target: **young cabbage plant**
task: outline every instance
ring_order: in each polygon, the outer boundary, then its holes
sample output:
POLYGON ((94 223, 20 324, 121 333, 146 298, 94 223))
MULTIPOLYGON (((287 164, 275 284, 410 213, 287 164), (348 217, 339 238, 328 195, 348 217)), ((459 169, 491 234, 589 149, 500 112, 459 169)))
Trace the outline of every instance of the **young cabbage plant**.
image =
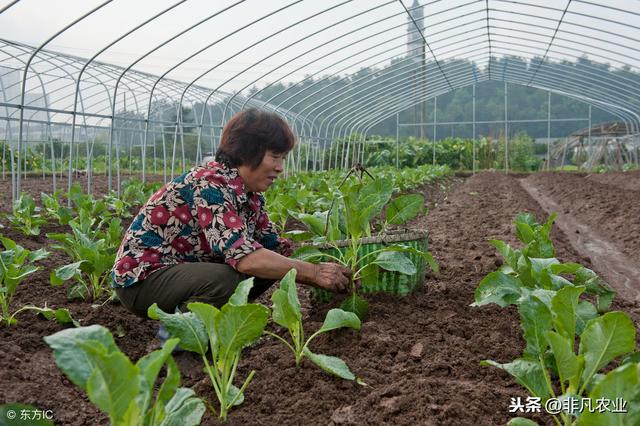
MULTIPOLYGON (((555 217, 554 213, 544 225, 538 225, 530 214, 520 214, 516 218, 517 237, 526 245, 521 249, 514 249, 501 240, 491 240, 490 243, 495 246, 504 259, 504 265, 498 270, 487 275, 479 284, 475 291, 475 302, 471 306, 480 306, 491 303, 495 303, 503 307, 512 304, 517 304, 523 295, 532 290, 539 289, 556 291, 568 286, 584 286, 586 293, 595 296, 597 303, 597 310, 602 313, 608 309, 615 294, 614 290, 591 270, 577 263, 562 263, 555 257, 555 250, 549 236, 555 217), (572 275, 571 280, 561 275, 572 275)), ((589 301, 581 301, 581 312, 596 311, 589 301)))
MULTIPOLYGON (((542 406, 551 398, 575 401, 567 405, 571 407, 579 404, 584 397, 590 397, 594 408, 597 402, 594 397, 603 393, 603 388, 612 391, 612 400, 620 396, 621 389, 626 387, 628 396, 637 402, 640 396, 637 392, 637 373, 615 379, 622 388, 616 389, 610 384, 603 384, 604 376, 598 373, 617 358, 632 353, 636 346, 636 330, 632 320, 623 312, 611 312, 592 318, 585 322, 580 310, 579 296, 586 290, 584 286, 568 286, 557 291, 537 289, 524 296, 518 305, 526 346, 522 357, 505 364, 487 360, 480 364, 497 367, 509 373, 534 397, 540 398, 542 406), (578 353, 574 352, 576 336, 579 338, 578 353), (632 381, 626 385, 622 382, 627 379, 632 381), (554 378, 558 379, 554 387, 554 378)), ((597 423, 598 417, 592 414, 584 415, 591 421, 583 422, 580 412, 562 411, 553 417, 557 425, 590 424, 638 424, 634 423, 618 422, 624 418, 620 416, 612 423, 597 423)), ((640 412, 636 406, 635 411, 636 420, 640 412)))
MULTIPOLYGON (((294 256, 313 262, 328 258, 349 268, 354 272, 351 282, 351 294, 340 307, 347 311, 356 313, 362 319, 368 314, 368 302, 357 294, 356 284, 359 280, 363 283, 378 281, 379 269, 410 275, 417 273, 417 267, 406 254, 410 253, 422 257, 434 271, 438 272, 438 265, 431 253, 401 244, 388 245, 363 255, 361 250, 363 243, 361 238, 371 236, 372 230, 371 221, 380 214, 388 203, 394 190, 390 180, 374 180, 365 184, 361 181, 352 182, 334 194, 334 204, 331 210, 327 212, 311 214, 298 214, 297 218, 306 224, 311 232, 315 235, 314 243, 321 243, 333 247, 335 255, 327 254, 312 246, 303 246, 295 252, 294 256), (337 240, 348 240, 347 248, 341 248, 336 245, 337 240)), ((387 224, 402 224, 416 216, 422 209, 424 198, 420 195, 405 195, 394 200, 387 209, 387 224)))
POLYGON ((41 193, 41 199, 46 215, 51 218, 56 220, 61 225, 67 225, 73 218, 73 211, 69 208, 61 204, 59 200, 62 193, 62 190, 57 190, 51 196, 45 193, 41 193))
POLYGON ((12 212, 6 215, 7 219, 13 227, 15 229, 27 236, 36 236, 40 234, 40 227, 48 223, 47 219, 40 214, 41 208, 36 206, 35 202, 31 196, 27 194, 23 194, 13 203, 12 212))
POLYGON ((45 301, 45 306, 41 308, 33 305, 26 305, 20 308, 9 317, 8 322, 10 324, 17 324, 16 316, 23 312, 31 311, 50 321, 54 320, 61 325, 66 325, 71 324, 76 327, 80 327, 80 323, 74 319, 68 309, 64 308, 60 308, 54 309, 47 307, 45 301))
POLYGON ((52 285, 59 286, 72 279, 74 283, 67 289, 67 294, 70 299, 77 298, 86 299, 91 296, 95 300, 101 298, 105 290, 111 290, 107 283, 120 241, 120 237, 122 233, 122 226, 119 218, 111 218, 105 231, 98 230, 89 234, 82 231, 80 226, 73 219, 70 223, 73 234, 63 233, 47 234, 47 237, 59 242, 52 247, 63 251, 75 262, 57 268, 50 273, 50 280, 52 285))
POLYGON ((17 244, 9 238, 0 236, 0 241, 6 249, 0 253, 0 324, 4 322, 7 326, 16 323, 15 316, 10 314, 9 309, 10 304, 19 284, 28 276, 40 269, 32 264, 49 256, 49 252, 42 248, 32 252, 17 244))
POLYGON ((297 270, 291 269, 280 282, 280 288, 274 292, 271 298, 273 302, 272 313, 274 322, 288 330, 291 338, 291 343, 278 335, 268 331, 264 332, 283 342, 294 354, 296 366, 300 365, 303 357, 307 357, 315 364, 325 371, 347 380, 356 380, 362 384, 350 370, 344 361, 340 358, 313 353, 309 348, 311 341, 320 334, 336 329, 346 327, 359 330, 361 326, 360 319, 354 313, 344 311, 340 309, 331 309, 327 314, 322 327, 305 340, 302 318, 295 280, 297 270))
POLYGON ((136 425, 147 426, 198 425, 206 409, 202 400, 196 397, 192 389, 180 387, 180 372, 171 354, 180 339, 171 339, 165 342, 163 347, 139 359, 134 365, 118 347, 108 329, 98 325, 64 330, 44 338, 45 342, 52 348, 56 364, 72 382, 86 392, 91 402, 109 416, 110 424, 115 426, 136 425), (166 376, 156 393, 155 385, 162 367, 166 364, 167 370, 166 376))
POLYGON ((247 303, 249 291, 253 285, 253 277, 238 284, 237 288, 227 304, 220 309, 208 304, 197 302, 186 305, 190 312, 170 314, 163 311, 154 303, 148 310, 149 317, 161 321, 170 335, 180 338, 180 345, 183 349, 199 354, 202 358, 206 372, 210 379, 219 402, 218 417, 223 421, 227 420, 228 411, 234 406, 240 405, 244 400, 244 392, 256 372, 251 371, 239 389, 233 384, 242 350, 259 339, 263 332, 269 316, 269 309, 263 305, 247 303))

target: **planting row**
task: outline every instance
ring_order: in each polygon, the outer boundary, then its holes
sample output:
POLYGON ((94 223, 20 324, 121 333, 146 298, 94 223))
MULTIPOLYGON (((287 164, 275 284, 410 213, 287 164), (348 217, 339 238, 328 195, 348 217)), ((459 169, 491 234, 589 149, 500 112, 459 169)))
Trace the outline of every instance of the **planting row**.
MULTIPOLYGON (((115 300, 115 293, 107 282, 123 232, 122 221, 130 218, 132 211, 144 203, 153 192, 158 189, 158 184, 144 184, 138 181, 131 181, 124 186, 120 198, 112 192, 98 199, 84 193, 79 185, 74 185, 68 193, 41 194, 41 208, 29 194, 23 194, 14 204, 11 212, 5 216, 12 227, 27 236, 38 236, 42 225, 56 223, 71 228, 71 232, 46 234, 48 238, 55 241, 51 248, 64 252, 72 262, 55 268, 50 275, 51 284, 58 287, 68 282, 67 295, 69 299, 79 298, 98 302, 107 294, 107 300, 115 300)), ((317 234, 322 234, 322 221, 331 226, 328 242, 347 235, 347 226, 353 241, 371 233, 369 222, 380 213, 393 194, 442 177, 449 171, 445 168, 426 168, 416 171, 405 170, 394 176, 395 169, 382 168, 372 171, 380 177, 367 187, 362 186, 361 179, 353 178, 338 184, 338 174, 326 172, 302 175, 279 182, 279 187, 269 192, 271 212, 283 229, 287 220, 292 217, 308 223, 317 234), (332 200, 344 200, 344 204, 335 208, 329 221, 328 211, 306 214, 312 208, 331 208, 332 200), (364 196, 358 195, 361 188, 365 190, 364 196)), ((1 322, 13 325, 17 314, 26 310, 32 310, 64 323, 73 322, 68 312, 63 309, 53 311, 45 307, 25 306, 10 314, 10 303, 20 283, 39 268, 34 264, 50 255, 44 248, 31 253, 7 238, 2 237, 3 246, 0 285, 1 322)), ((400 224, 421 211, 424 200, 418 196, 404 196, 393 201, 388 210, 391 216, 386 223, 400 224)), ((368 256, 368 263, 387 264, 391 269, 398 260, 404 272, 414 276, 416 269, 408 265, 404 255, 396 249, 395 254, 388 250, 379 259, 368 256)), ((375 280, 375 274, 361 273, 374 270, 370 266, 365 272, 355 256, 356 250, 350 256, 331 256, 343 264, 357 268, 356 280, 365 277, 365 282, 375 280)), ((293 232, 287 236, 299 241, 309 238, 311 234, 293 232)), ((363 309, 364 301, 358 302, 354 291, 353 310, 363 309)), ((303 257, 319 258, 306 250, 303 257)), ((407 249, 415 257, 421 253, 407 249)))
MULTIPOLYGON (((555 214, 543 225, 537 224, 531 214, 520 214, 515 218, 516 234, 525 247, 516 250, 501 240, 491 240, 505 262, 499 270, 486 276, 476 288, 474 306, 495 304, 504 307, 515 304, 519 313, 526 347, 522 356, 508 363, 502 363, 486 360, 482 364, 499 368, 511 374, 530 394, 529 403, 544 407, 558 425, 634 425, 640 423, 640 353, 636 352, 636 329, 630 317, 621 311, 607 312, 615 294, 611 287, 591 270, 577 263, 561 263, 557 258, 550 234, 555 214), (604 369, 611 369, 613 360, 626 356, 617 367, 606 374, 600 373, 604 369)), ((508 422, 514 425, 538 425, 531 420, 519 417, 508 422)), ((518 405, 514 404, 514 411, 518 412, 518 405)))

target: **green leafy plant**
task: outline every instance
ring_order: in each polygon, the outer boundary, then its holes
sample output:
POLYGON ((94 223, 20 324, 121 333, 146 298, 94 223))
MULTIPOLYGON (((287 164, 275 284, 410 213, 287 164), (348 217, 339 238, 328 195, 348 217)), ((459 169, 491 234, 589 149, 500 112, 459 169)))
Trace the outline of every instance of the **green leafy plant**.
MULTIPOLYGON (((533 396, 540 398, 542 405, 550 398, 581 400, 590 389, 594 397, 598 392, 594 386, 603 379, 598 373, 617 358, 630 353, 635 349, 636 331, 631 319, 623 312, 609 312, 591 319, 585 323, 578 310, 579 297, 586 287, 565 287, 556 292, 548 292, 540 291, 536 294, 532 294, 520 301, 519 310, 526 346, 523 356, 509 363, 503 364, 488 360, 481 363, 499 368, 509 373, 533 396), (560 392, 558 395, 552 382, 555 377, 558 382, 560 392), (574 353, 574 346, 577 335, 579 339, 578 353, 574 353)), ((562 412, 555 420, 557 424, 572 425, 577 416, 578 423, 582 424, 578 413, 562 412)), ((637 375, 634 380, 637 384, 637 375)))
MULTIPOLYGON (((597 300, 597 311, 603 312, 607 310, 615 294, 614 290, 591 270, 577 263, 562 263, 555 257, 555 251, 550 236, 551 228, 556 216, 553 213, 544 225, 538 225, 530 214, 519 214, 515 221, 517 238, 526 245, 521 249, 515 249, 500 240, 490 240, 491 244, 495 246, 504 259, 504 265, 498 270, 487 275, 480 283, 475 291, 475 303, 471 306, 480 306, 491 303, 495 303, 503 307, 512 304, 517 304, 521 297, 536 289, 551 290, 556 291, 567 286, 584 286, 586 293, 594 295, 597 300), (568 279, 562 274, 573 277, 568 279)), ((596 316, 596 310, 589 301, 581 301, 580 312, 586 315, 596 316)))
POLYGON ((108 329, 98 325, 64 330, 43 338, 52 349, 56 363, 72 382, 86 392, 90 400, 102 411, 108 415, 111 425, 198 425, 206 409, 203 403, 190 388, 180 388, 180 373, 171 355, 172 351, 178 343, 180 339, 169 339, 163 347, 139 359, 134 365, 118 347, 108 329), (154 392, 155 383, 162 368, 166 364, 167 374, 158 391, 154 392))
POLYGON ((410 275, 417 273, 416 266, 406 254, 410 253, 422 257, 434 271, 438 271, 438 265, 430 253, 403 244, 392 244, 362 255, 362 238, 372 236, 372 222, 388 204, 386 218, 382 229, 386 230, 389 224, 401 225, 419 214, 424 203, 424 199, 421 195, 415 194, 402 196, 389 203, 394 190, 390 181, 378 179, 364 183, 361 178, 334 192, 334 205, 329 211, 310 214, 298 214, 297 218, 306 224, 309 229, 315 236, 314 243, 321 243, 333 248, 335 255, 330 255, 312 246, 304 246, 295 252, 294 256, 310 261, 318 261, 327 258, 348 267, 354 272, 351 282, 351 294, 340 307, 347 311, 356 313, 361 319, 367 315, 369 303, 357 294, 356 284, 359 280, 365 283, 378 281, 379 269, 410 275), (339 240, 349 240, 347 249, 342 249, 335 244, 339 240))
POLYGON ((273 302, 272 313, 274 322, 287 329, 291 338, 291 343, 274 333, 268 331, 264 332, 282 341, 294 354, 296 366, 300 365, 303 357, 307 357, 315 364, 325 371, 347 380, 357 380, 361 383, 350 370, 344 361, 340 358, 313 353, 309 348, 311 341, 320 334, 336 329, 346 327, 359 330, 361 326, 360 319, 354 313, 344 311, 340 309, 331 309, 327 314, 322 327, 305 340, 302 318, 295 280, 296 271, 292 268, 280 282, 280 288, 274 292, 271 298, 273 302))
POLYGON ((149 317, 161 321, 171 335, 180 338, 180 346, 185 350, 197 353, 202 357, 206 372, 210 379, 219 402, 218 417, 223 421, 227 420, 228 411, 234 406, 242 404, 245 390, 253 378, 255 371, 251 371, 239 389, 233 384, 243 348, 257 341, 263 333, 269 316, 269 309, 261 304, 247 304, 249 291, 253 285, 253 278, 240 282, 229 301, 220 309, 208 304, 197 302, 186 305, 190 312, 170 314, 163 311, 154 303, 148 310, 149 317))
POLYGON ((90 296, 95 300, 99 299, 103 294, 105 290, 110 289, 106 284, 119 246, 122 233, 122 227, 120 218, 110 218, 108 227, 103 231, 89 227, 86 234, 83 230, 83 225, 76 221, 77 217, 69 223, 73 233, 55 233, 47 234, 48 237, 58 242, 52 248, 64 251, 74 262, 57 268, 51 272, 50 277, 51 284, 55 286, 63 285, 67 281, 73 279, 73 285, 69 288, 67 293, 69 298, 80 298, 85 299, 90 296))
POLYGON ((28 311, 34 312, 47 320, 52 321, 54 320, 60 324, 64 325, 71 324, 76 327, 80 326, 79 322, 74 319, 68 309, 64 308, 60 308, 54 309, 47 307, 46 302, 44 307, 40 307, 32 305, 26 305, 20 308, 9 317, 8 322, 10 324, 14 324, 18 321, 14 318, 19 314, 28 311))
POLYGON ((39 249, 33 252, 17 244, 9 238, 0 236, 0 240, 6 250, 0 252, 0 304, 1 312, 0 323, 4 321, 6 325, 10 325, 16 322, 12 315, 10 315, 9 306, 18 286, 25 278, 40 269, 32 264, 39 260, 46 258, 49 254, 44 248, 39 249))
POLYGON ((119 197, 113 190, 102 198, 108 210, 118 217, 127 218, 131 216, 131 210, 144 204, 151 196, 155 192, 162 186, 162 183, 144 183, 138 179, 124 180, 121 185, 121 193, 119 197))
POLYGON ((60 201, 61 191, 59 190, 50 195, 41 192, 41 199, 46 215, 51 218, 56 220, 61 225, 67 225, 73 218, 73 211, 69 208, 61 204, 60 201))
MULTIPOLYGON (((95 228, 99 228, 101 223, 107 220, 114 215, 110 212, 108 204, 104 199, 97 199, 91 194, 85 194, 82 188, 78 183, 74 183, 67 194, 67 198, 71 204, 71 208, 77 217, 78 216, 82 215, 95 220, 95 228)), ((83 223, 89 219, 82 219, 83 223)))
MULTIPOLYGON (((506 261, 500 270, 487 275, 476 288, 474 307, 495 303, 502 307, 513 304, 517 306, 526 345, 522 356, 508 363, 485 360, 481 364, 499 368, 509 373, 534 397, 539 398, 542 405, 552 398, 567 402, 580 401, 586 396, 593 400, 606 392, 613 393, 632 388, 639 380, 630 369, 617 373, 603 385, 604 375, 598 373, 616 359, 635 351, 636 331, 631 319, 624 312, 609 312, 598 315, 608 309, 614 295, 613 290, 592 271, 576 263, 562 264, 554 257, 556 253, 549 235, 556 215, 540 226, 530 214, 519 214, 515 221, 517 238, 525 244, 522 249, 514 249, 502 241, 491 240, 506 261), (597 299, 597 308, 589 301, 579 299, 586 292, 597 299), (573 276, 569 280, 560 274, 573 276), (580 341, 576 354, 576 340, 580 341)), ((615 413, 580 413, 575 410, 564 410, 553 416, 556 424, 568 426, 578 424, 631 424, 615 413)), ((536 425, 529 419, 515 418, 509 424, 536 425)), ((640 401, 640 392, 627 392, 628 397, 640 401)), ((640 414, 637 409, 634 419, 640 414)))
POLYGON ((41 209, 35 203, 34 199, 29 194, 23 194, 12 204, 12 212, 6 215, 7 219, 14 228, 25 235, 30 236, 36 236, 40 234, 40 228, 47 223, 47 219, 40 214, 41 209))

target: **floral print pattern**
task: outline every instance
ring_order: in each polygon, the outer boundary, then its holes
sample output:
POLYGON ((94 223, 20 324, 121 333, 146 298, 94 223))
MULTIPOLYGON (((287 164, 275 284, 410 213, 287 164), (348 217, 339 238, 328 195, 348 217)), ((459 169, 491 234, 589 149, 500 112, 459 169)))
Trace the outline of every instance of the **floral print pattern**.
POLYGON ((165 185, 153 195, 141 209, 126 232, 118 252, 112 272, 112 286, 117 287, 126 287, 144 279, 155 270, 172 265, 188 262, 224 262, 235 268, 241 258, 260 248, 272 250, 287 256, 291 254, 290 242, 278 236, 274 226, 264 210, 264 197, 259 193, 247 192, 237 169, 212 161, 203 166, 197 166, 165 185))

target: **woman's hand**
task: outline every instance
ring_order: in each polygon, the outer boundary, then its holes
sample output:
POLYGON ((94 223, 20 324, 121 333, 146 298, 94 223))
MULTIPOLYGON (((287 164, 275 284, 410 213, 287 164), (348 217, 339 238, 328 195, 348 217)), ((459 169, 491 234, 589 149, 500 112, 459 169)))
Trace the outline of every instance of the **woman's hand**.
POLYGON ((349 290, 349 286, 353 273, 350 269, 338 264, 326 262, 327 263, 320 263, 315 265, 314 283, 317 287, 334 292, 346 292, 349 290))

